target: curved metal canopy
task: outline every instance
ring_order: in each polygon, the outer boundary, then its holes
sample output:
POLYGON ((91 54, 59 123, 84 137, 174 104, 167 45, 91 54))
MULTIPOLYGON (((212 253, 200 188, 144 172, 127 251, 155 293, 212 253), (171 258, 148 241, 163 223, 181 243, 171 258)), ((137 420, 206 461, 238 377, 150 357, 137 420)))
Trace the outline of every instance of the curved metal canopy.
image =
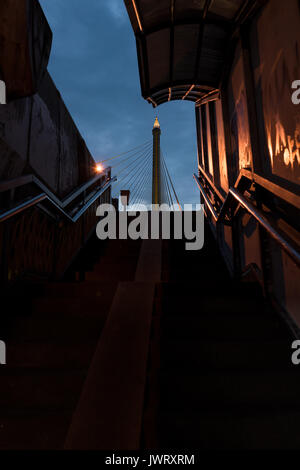
POLYGON ((196 101, 217 90, 219 87, 226 58, 229 41, 237 27, 247 18, 249 14, 262 4, 262 0, 124 0, 136 38, 142 94, 154 107, 171 100, 184 100, 196 101))

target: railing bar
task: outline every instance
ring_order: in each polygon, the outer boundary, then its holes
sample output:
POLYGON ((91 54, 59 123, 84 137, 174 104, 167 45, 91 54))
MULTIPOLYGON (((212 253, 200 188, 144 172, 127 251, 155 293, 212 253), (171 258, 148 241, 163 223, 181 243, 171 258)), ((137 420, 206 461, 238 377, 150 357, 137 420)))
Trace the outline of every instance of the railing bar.
POLYGON ((218 216, 211 203, 209 199, 206 194, 204 189, 200 182, 198 177, 195 174, 193 175, 196 182, 207 205, 207 206, 211 213, 215 221, 218 221, 218 216))
POLYGON ((13 208, 0 215, 0 222, 3 222, 18 214, 31 207, 38 204, 44 200, 47 199, 47 195, 43 193, 33 198, 28 201, 24 202, 13 208))
POLYGON ((11 209, 0 215, 0 223, 14 216, 35 205, 37 205, 44 200, 48 200, 52 205, 58 209, 58 211, 70 221, 75 223, 81 216, 96 200, 99 197, 110 187, 113 182, 117 180, 117 177, 113 177, 108 181, 96 192, 78 212, 73 216, 71 216, 64 211, 56 202, 56 201, 50 198, 47 194, 43 193, 21 204, 16 207, 11 209))
POLYGON ((84 191, 94 184, 101 178, 103 178, 103 174, 99 174, 84 184, 73 193, 65 198, 62 202, 61 205, 63 208, 67 206, 79 195, 84 191))
POLYGON ((98 181, 105 176, 103 173, 95 176, 87 182, 79 187, 64 199, 62 201, 57 198, 53 192, 46 187, 36 176, 32 175, 28 175, 13 179, 8 181, 0 182, 0 192, 19 187, 32 183, 36 184, 44 193, 48 195, 50 199, 56 202, 56 204, 63 208, 67 206, 83 192, 98 181))
POLYGON ((221 217, 225 211, 225 205, 228 205, 229 197, 232 196, 256 219, 261 225, 282 247, 291 258, 300 266, 300 253, 282 236, 280 234, 264 216, 262 213, 243 197, 241 193, 236 189, 230 188, 227 196, 220 211, 219 215, 216 213, 203 187, 200 182, 198 177, 194 174, 194 178, 205 201, 216 222, 220 221, 221 217))
POLYGON ((208 176, 204 170, 199 164, 198 167, 200 171, 206 180, 212 188, 222 202, 223 204, 225 200, 225 198, 220 192, 208 176))
MULTIPOLYGON (((83 214, 109 187, 113 181, 113 179, 107 183, 91 198, 88 201, 82 209, 72 218, 74 223, 75 222, 83 215, 83 214)), ((116 176, 115 179, 116 181, 116 176)))
POLYGON ((238 202, 257 220, 263 227, 282 247, 294 260, 300 266, 300 253, 290 245, 288 241, 280 235, 277 231, 271 224, 258 209, 257 209, 242 196, 236 189, 230 188, 229 192, 233 195, 238 202))

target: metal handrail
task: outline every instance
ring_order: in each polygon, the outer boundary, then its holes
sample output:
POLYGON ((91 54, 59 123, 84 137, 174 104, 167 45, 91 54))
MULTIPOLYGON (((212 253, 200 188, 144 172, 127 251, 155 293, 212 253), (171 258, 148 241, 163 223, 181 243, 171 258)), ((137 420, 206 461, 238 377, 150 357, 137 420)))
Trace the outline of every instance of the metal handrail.
MULTIPOLYGON (((90 187, 97 183, 97 182, 104 177, 103 173, 94 176, 88 181, 77 188, 62 200, 61 200, 40 180, 34 175, 26 175, 16 178, 9 180, 4 181, 0 181, 0 192, 8 191, 20 187, 33 183, 34 184, 53 201, 60 207, 64 208, 71 204, 74 200, 90 187)), ((110 170, 110 166, 106 170, 106 176, 110 170)))
POLYGON ((242 205, 260 224, 271 236, 276 242, 280 244, 287 254, 300 266, 300 253, 279 233, 267 219, 262 213, 261 211, 254 206, 242 196, 238 190, 230 188, 229 193, 242 205))
POLYGON ((218 197, 221 201, 223 204, 225 200, 225 198, 214 184, 207 174, 206 173, 204 169, 202 168, 200 164, 199 163, 198 169, 199 167, 199 170, 202 174, 208 183, 212 188, 215 193, 216 193, 218 197))
POLYGON ((287 239, 283 237, 263 214, 263 213, 252 204, 239 192, 237 188, 230 188, 219 214, 217 214, 212 205, 197 175, 193 174, 194 178, 203 197, 215 221, 218 222, 220 221, 224 211, 221 210, 225 207, 225 203, 229 208, 228 202, 231 197, 235 199, 240 205, 246 209, 248 213, 252 215, 259 223, 270 235, 275 241, 277 241, 285 251, 294 261, 300 267, 300 253, 292 245, 287 239))
MULTIPOLYGON (((71 222, 75 223, 98 198, 106 191, 117 178, 113 177, 108 180, 83 206, 79 208, 75 215, 71 216, 62 208, 63 203, 56 198, 51 198, 47 193, 42 193, 34 197, 27 201, 23 202, 17 206, 5 212, 0 215, 0 222, 3 222, 13 217, 29 208, 37 205, 46 200, 50 202, 59 212, 62 215, 71 222), (60 202, 58 205, 57 201, 60 202)), ((76 196, 72 198, 73 201, 82 191, 80 191, 76 196)), ((72 197, 68 197, 69 201, 70 201, 72 197)), ((71 203, 69 202, 65 206, 71 203)), ((98 177, 96 181, 99 179, 98 177)))
POLYGON ((46 194, 42 193, 35 197, 30 199, 30 200, 24 202, 0 215, 0 222, 3 222, 31 207, 38 204, 48 198, 47 197, 46 194))
POLYGON ((213 206, 210 201, 198 177, 194 174, 194 178, 199 189, 206 203, 208 208, 212 215, 215 221, 218 221, 219 216, 214 209, 213 206))
MULTIPOLYGON (((283 200, 288 203, 292 205, 298 209, 300 209, 300 194, 296 194, 287 189, 286 189, 270 180, 263 177, 245 168, 242 168, 234 186, 236 189, 239 185, 242 178, 246 179, 250 182, 255 183, 283 200)), ((208 176, 205 171, 199 163, 198 168, 204 178, 213 191, 223 203, 225 199, 219 190, 215 185, 209 176, 208 176)))

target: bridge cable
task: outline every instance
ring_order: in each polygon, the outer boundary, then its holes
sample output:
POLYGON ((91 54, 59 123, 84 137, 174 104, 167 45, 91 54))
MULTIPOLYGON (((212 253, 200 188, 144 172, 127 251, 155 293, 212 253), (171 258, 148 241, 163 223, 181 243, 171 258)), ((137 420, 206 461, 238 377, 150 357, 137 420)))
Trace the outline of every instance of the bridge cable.
POLYGON ((98 163, 105 163, 105 162, 113 160, 132 152, 151 143, 152 141, 153 140, 149 140, 136 147, 125 152, 114 156, 109 158, 100 160, 98 163))
POLYGON ((120 184, 124 185, 126 181, 126 184, 128 187, 132 180, 136 179, 137 175, 137 173, 141 167, 142 169, 146 161, 150 158, 151 153, 149 152, 143 159, 139 159, 138 163, 136 164, 134 168, 133 168, 122 177, 118 182, 116 186, 119 186, 120 184))
POLYGON ((153 160, 149 159, 148 163, 145 167, 145 170, 143 175, 140 180, 140 184, 137 187, 136 192, 133 199, 132 204, 138 204, 142 202, 144 200, 147 204, 147 201, 145 201, 146 197, 146 192, 148 188, 150 191, 150 187, 147 187, 147 182, 151 181, 152 165, 152 161, 153 160))
POLYGON ((171 178, 164 158, 162 155, 162 160, 166 170, 169 180, 171 184, 171 186, 173 190, 173 192, 175 196, 177 203, 181 211, 182 211, 182 207, 181 206, 176 192, 171 178))

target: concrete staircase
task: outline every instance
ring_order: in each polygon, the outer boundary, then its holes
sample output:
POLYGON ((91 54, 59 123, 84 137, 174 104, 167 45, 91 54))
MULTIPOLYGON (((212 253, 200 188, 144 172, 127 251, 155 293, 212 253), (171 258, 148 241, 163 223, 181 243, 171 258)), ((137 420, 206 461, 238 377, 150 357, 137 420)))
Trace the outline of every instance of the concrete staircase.
POLYGON ((205 248, 198 253, 184 252, 183 242, 171 241, 168 248, 169 282, 161 284, 159 307, 154 314, 155 328, 151 342, 148 375, 148 392, 146 396, 143 444, 145 448, 180 449, 291 449, 300 447, 300 371, 291 361, 293 337, 285 324, 266 302, 257 283, 237 282, 230 279, 221 260, 215 251, 213 238, 207 231, 205 248))
POLYGON ((80 263, 76 263, 68 275, 68 281, 56 283, 21 284, 15 287, 13 291, 2 296, 1 329, 1 339, 5 340, 7 347, 7 366, 0 366, 0 449, 63 449, 74 411, 80 397, 95 350, 101 338, 115 293, 120 279, 129 281, 133 277, 141 243, 116 241, 105 245, 104 251, 97 240, 92 240, 81 258, 80 263), (79 268, 86 271, 86 281, 82 282, 75 281, 77 268, 79 268), (126 256, 120 256, 125 244, 126 256))
POLYGON ((299 448, 300 444, 300 380, 298 370, 291 362, 291 344, 293 339, 285 324, 266 303, 258 285, 254 283, 236 282, 230 278, 218 252, 213 238, 207 230, 205 248, 199 252, 185 252, 183 241, 164 241, 162 246, 139 241, 119 240, 102 243, 95 239, 91 240, 62 282, 23 283, 2 295, 1 336, 7 343, 7 366, 0 366, 0 449, 166 449, 208 449, 299 448))

